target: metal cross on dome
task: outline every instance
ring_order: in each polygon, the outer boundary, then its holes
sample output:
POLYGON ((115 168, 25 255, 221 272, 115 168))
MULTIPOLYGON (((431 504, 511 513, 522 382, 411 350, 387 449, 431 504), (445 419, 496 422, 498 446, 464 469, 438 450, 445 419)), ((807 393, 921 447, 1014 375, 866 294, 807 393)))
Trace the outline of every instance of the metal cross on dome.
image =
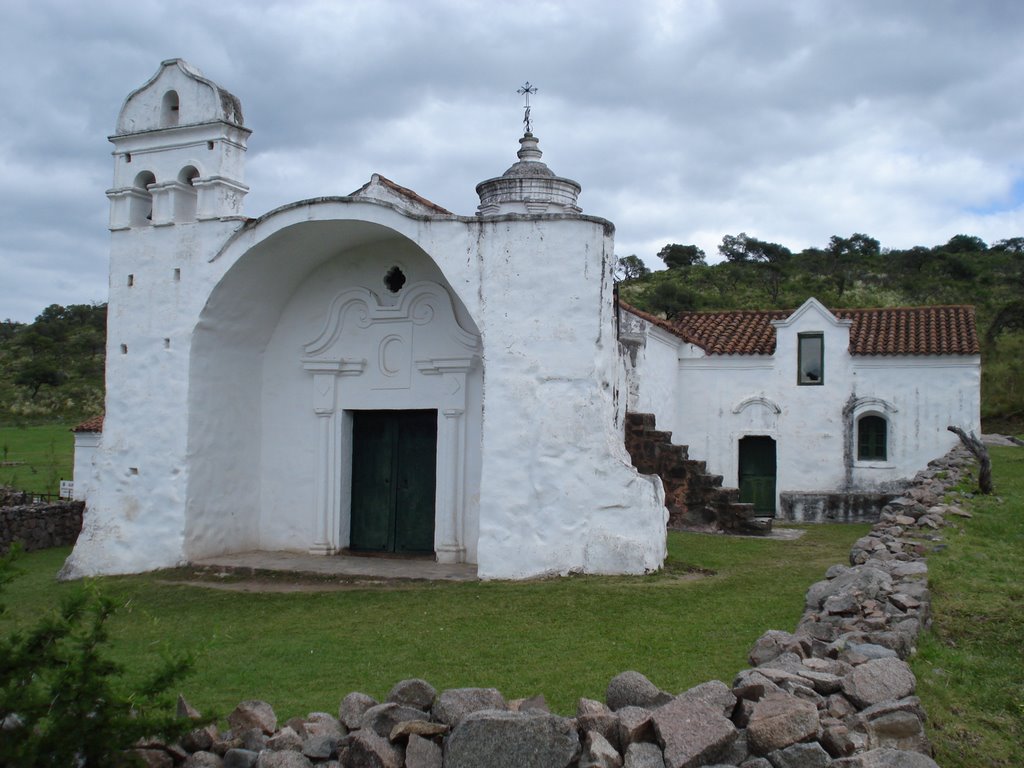
POLYGON ((524 108, 524 130, 525 134, 532 134, 532 128, 531 109, 529 100, 531 94, 535 94, 538 90, 536 86, 530 85, 532 84, 528 81, 516 91, 525 97, 524 108))

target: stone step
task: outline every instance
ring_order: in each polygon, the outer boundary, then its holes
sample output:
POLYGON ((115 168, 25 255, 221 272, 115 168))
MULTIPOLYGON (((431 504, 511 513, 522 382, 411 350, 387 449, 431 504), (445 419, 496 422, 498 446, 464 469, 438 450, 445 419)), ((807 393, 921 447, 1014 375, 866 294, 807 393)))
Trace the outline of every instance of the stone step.
POLYGON ((706 529, 709 525, 735 533, 754 533, 770 531, 771 522, 755 516, 753 505, 740 503, 738 489, 721 487, 724 479, 721 475, 708 474, 706 461, 690 459, 687 447, 671 443, 671 432, 657 429, 654 414, 627 413, 625 424, 626 447, 637 470, 644 474, 656 474, 662 479, 670 527, 706 529))

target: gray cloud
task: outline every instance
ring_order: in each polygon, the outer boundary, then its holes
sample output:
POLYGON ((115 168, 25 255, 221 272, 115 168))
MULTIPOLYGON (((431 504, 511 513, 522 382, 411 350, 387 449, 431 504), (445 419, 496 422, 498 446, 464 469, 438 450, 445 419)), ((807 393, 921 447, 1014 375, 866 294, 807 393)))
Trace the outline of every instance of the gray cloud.
POLYGON ((527 78, 541 87, 534 102, 535 129, 552 170, 582 182, 584 210, 615 221, 619 254, 636 253, 656 267, 656 251, 667 242, 697 243, 712 253, 724 234, 742 231, 798 248, 825 243, 830 235, 864 231, 891 247, 938 243, 961 231, 992 241, 1024 233, 1024 109, 1016 95, 1024 75, 1024 4, 1011 0, 974 3, 932 0, 821 3, 816 0, 479 2, 387 1, 208 2, 9 0, 0 34, 0 227, 0 317, 29 320, 48 304, 104 300, 106 284, 106 198, 112 170, 107 140, 125 95, 151 76, 162 59, 181 56, 240 97, 252 135, 247 166, 250 216, 304 196, 350 193, 377 171, 461 214, 475 211, 474 185, 511 165, 522 128, 517 86, 527 78))

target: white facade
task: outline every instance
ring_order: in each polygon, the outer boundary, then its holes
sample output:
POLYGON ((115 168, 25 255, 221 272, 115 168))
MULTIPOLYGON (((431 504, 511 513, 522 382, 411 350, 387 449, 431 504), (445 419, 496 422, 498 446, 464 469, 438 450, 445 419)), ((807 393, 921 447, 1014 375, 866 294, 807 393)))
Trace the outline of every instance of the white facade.
POLYGON ((629 311, 622 311, 623 334, 634 362, 627 361, 630 411, 655 413, 659 428, 672 431, 674 443, 689 446, 690 457, 706 461, 710 473, 723 475, 725 486, 740 486, 740 441, 747 437, 768 437, 775 443, 777 497, 790 492, 881 492, 910 477, 959 442, 946 426, 955 425, 977 432, 980 428, 980 359, 978 355, 855 355, 850 353, 850 320, 841 320, 812 298, 784 320, 776 320, 774 354, 714 354, 629 311), (815 385, 798 384, 798 347, 800 334, 821 334, 823 341, 823 382, 815 385), (859 459, 857 426, 864 416, 877 416, 886 423, 884 459, 859 459))
POLYGON ((334 553, 350 545, 354 414, 363 411, 437 411, 433 552, 439 561, 476 563, 481 578, 521 578, 550 573, 640 573, 659 568, 664 558, 666 513, 660 482, 635 472, 622 444, 623 401, 612 295, 613 227, 603 219, 580 215, 570 181, 547 173, 531 136, 507 175, 481 184, 482 212, 470 217, 454 215, 377 176, 353 196, 299 201, 252 220, 241 217, 246 129, 238 101, 179 60, 171 60, 124 104, 115 137, 115 184, 111 197, 111 247, 106 419, 84 486, 90 489, 82 535, 64 570, 64 576, 145 571, 217 554, 262 549, 334 553), (531 181, 506 200, 492 192, 516 174, 531 181))

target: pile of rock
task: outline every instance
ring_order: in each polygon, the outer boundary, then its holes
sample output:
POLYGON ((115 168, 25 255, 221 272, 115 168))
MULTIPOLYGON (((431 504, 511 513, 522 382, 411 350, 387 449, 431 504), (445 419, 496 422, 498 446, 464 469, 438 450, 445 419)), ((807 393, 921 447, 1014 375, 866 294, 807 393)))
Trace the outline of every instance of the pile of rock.
POLYGON ((33 502, 29 495, 0 488, 0 554, 6 553, 14 542, 20 542, 24 551, 34 551, 52 547, 74 545, 81 530, 84 504, 80 501, 33 502))
MULTIPOLYGON (((438 692, 422 679, 398 682, 382 704, 362 693, 351 693, 341 701, 338 714, 314 713, 279 727, 272 708, 264 702, 244 702, 227 718, 231 730, 220 732, 214 725, 197 729, 179 745, 148 744, 137 750, 149 766, 164 768, 183 763, 188 768, 309 768, 316 766, 354 768, 505 768, 516 765, 561 768, 687 768, 713 765, 758 768, 933 768, 920 700, 914 695, 916 680, 905 658, 914 651, 918 634, 928 623, 929 603, 924 556, 940 540, 936 532, 949 517, 968 514, 940 500, 972 460, 959 448, 918 475, 912 488, 883 508, 878 524, 852 547, 849 566, 837 565, 808 590, 804 615, 794 633, 771 630, 758 639, 750 653, 751 668, 738 673, 731 686, 719 681, 706 682, 677 695, 662 691, 639 672, 623 672, 609 682, 604 703, 580 698, 574 718, 551 714, 542 698, 508 701, 495 689, 466 688, 438 692)), ((182 713, 197 717, 182 701, 182 713)))

